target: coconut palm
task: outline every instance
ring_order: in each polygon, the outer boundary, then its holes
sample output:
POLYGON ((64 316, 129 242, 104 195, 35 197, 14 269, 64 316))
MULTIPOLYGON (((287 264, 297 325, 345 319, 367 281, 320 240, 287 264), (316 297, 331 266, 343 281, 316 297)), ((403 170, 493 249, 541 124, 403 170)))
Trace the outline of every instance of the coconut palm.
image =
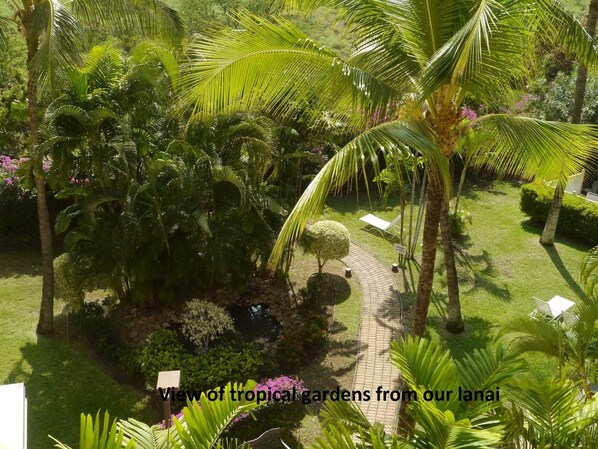
POLYGON ((53 268, 52 229, 46 199, 46 185, 43 167, 43 157, 37 149, 40 142, 38 115, 38 92, 56 84, 63 73, 80 61, 81 48, 85 43, 84 27, 92 27, 142 35, 166 35, 174 41, 180 39, 183 27, 177 13, 159 0, 72 0, 67 8, 61 0, 4 0, 12 14, 5 17, 0 16, 0 46, 6 42, 5 37, 12 32, 19 32, 26 43, 28 76, 27 85, 28 111, 31 141, 30 152, 33 157, 32 172, 37 192, 37 204, 41 246, 43 283, 40 313, 37 329, 38 333, 51 333, 53 329, 53 268))
POLYGON ((473 158, 474 164, 525 177, 554 178, 579 171, 588 153, 588 145, 596 140, 596 128, 589 126, 554 123, 504 114, 488 114, 466 123, 462 120, 461 109, 467 96, 493 106, 525 75, 529 50, 537 35, 577 53, 580 61, 593 66, 598 59, 591 38, 571 14, 556 0, 441 0, 423 2, 414 0, 387 2, 364 0, 289 0, 290 4, 309 11, 324 5, 335 8, 354 41, 354 54, 346 61, 327 48, 318 44, 286 20, 267 20, 248 15, 238 16, 239 29, 211 33, 194 41, 189 47, 189 61, 181 79, 186 104, 198 115, 235 110, 258 110, 281 119, 300 119, 313 124, 332 116, 359 134, 331 158, 309 185, 290 214, 279 236, 270 259, 270 267, 277 267, 286 248, 300 237, 307 221, 320 215, 330 190, 344 186, 369 164, 375 176, 380 172, 381 159, 398 164, 415 150, 426 160, 429 184, 424 225, 422 258, 415 309, 414 333, 423 335, 432 290, 437 237, 443 204, 448 201, 451 184, 449 164, 466 139, 469 143, 468 151, 485 157, 473 158), (471 129, 477 138, 464 139, 467 129, 471 129))

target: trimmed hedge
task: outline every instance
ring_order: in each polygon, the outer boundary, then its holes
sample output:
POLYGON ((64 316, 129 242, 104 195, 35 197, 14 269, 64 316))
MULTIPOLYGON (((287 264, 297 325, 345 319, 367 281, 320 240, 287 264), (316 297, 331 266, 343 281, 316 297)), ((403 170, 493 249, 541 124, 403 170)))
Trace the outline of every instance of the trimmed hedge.
MULTIPOLYGON (((598 204, 589 201, 582 197, 569 194, 564 194, 563 203, 561 208, 557 230, 560 235, 566 235, 582 239, 593 245, 598 245, 598 204)), ((523 213, 530 217, 531 221, 538 224, 543 225, 546 221, 554 194, 554 189, 545 185, 531 184, 522 185, 521 192, 520 207, 523 213)))

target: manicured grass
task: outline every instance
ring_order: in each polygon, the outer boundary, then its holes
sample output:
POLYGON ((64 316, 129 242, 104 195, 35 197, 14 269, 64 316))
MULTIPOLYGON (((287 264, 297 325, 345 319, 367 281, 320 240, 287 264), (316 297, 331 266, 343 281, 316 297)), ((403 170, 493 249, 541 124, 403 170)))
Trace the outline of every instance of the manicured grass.
MULTIPOLYGON (((116 382, 83 343, 77 340, 71 332, 68 342, 65 335, 66 323, 64 316, 57 316, 57 335, 51 338, 39 337, 35 332, 38 315, 41 286, 41 278, 39 270, 39 253, 34 249, 0 250, 0 353, 0 383, 25 382, 28 401, 28 428, 29 448, 42 449, 54 447, 48 433, 69 445, 74 445, 78 442, 79 426, 79 416, 82 412, 95 414, 99 410, 109 410, 112 416, 121 418, 134 417, 149 423, 157 422, 159 414, 149 397, 134 388, 116 382)), ((61 305, 57 304, 56 311, 59 312, 61 305)))
MULTIPOLYGON (((479 348, 494 344, 494 333, 512 317, 527 315, 534 307, 532 296, 547 300, 558 294, 579 303, 583 291, 578 284, 581 257, 590 246, 565 238, 558 238, 554 248, 546 248, 538 243, 540 228, 530 224, 519 208, 519 185, 503 182, 470 184, 465 190, 459 206, 471 212, 472 224, 467 227, 468 237, 457 244, 461 250, 457 255, 463 313, 467 330, 462 335, 452 336, 442 328, 447 299, 444 278, 442 251, 438 252, 433 302, 430 307, 427 336, 442 343, 457 357, 479 348)), ((396 204, 384 209, 374 193, 370 210, 366 196, 360 197, 359 205, 353 195, 331 198, 324 214, 327 218, 339 221, 349 228, 353 240, 364 245, 381 260, 389 264, 396 262, 397 256, 389 239, 367 229, 358 218, 371 211, 389 221, 397 215, 399 209, 396 204)), ((403 286, 401 292, 406 311, 407 325, 411 320, 411 306, 413 299, 413 283, 417 281, 417 269, 414 265, 412 282, 408 272, 396 274, 403 286)), ((543 377, 554 374, 557 364, 537 355, 527 357, 536 376, 543 377)))

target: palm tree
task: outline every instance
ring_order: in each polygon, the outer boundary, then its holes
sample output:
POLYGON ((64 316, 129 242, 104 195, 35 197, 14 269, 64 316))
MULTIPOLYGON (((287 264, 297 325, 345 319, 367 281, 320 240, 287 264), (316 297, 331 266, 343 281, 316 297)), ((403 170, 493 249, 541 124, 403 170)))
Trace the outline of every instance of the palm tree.
POLYGON ((557 359, 561 370, 566 367, 571 378, 582 385, 585 396, 588 400, 592 398, 590 383, 592 371, 596 369, 598 360, 598 347, 596 341, 598 334, 596 326, 598 322, 598 301, 588 301, 577 305, 573 323, 570 327, 564 326, 559 322, 525 317, 516 318, 507 323, 501 330, 497 337, 509 334, 516 334, 513 344, 518 352, 538 352, 557 359))
POLYGON ((571 447, 592 448, 594 443, 595 425, 598 414, 598 396, 587 402, 579 396, 577 385, 571 381, 562 379, 537 382, 522 376, 527 370, 516 352, 507 352, 499 348, 478 350, 460 360, 453 359, 448 351, 426 339, 409 337, 391 345, 391 360, 401 372, 407 386, 402 391, 416 392, 418 399, 411 402, 411 413, 415 419, 416 425, 408 436, 385 432, 383 426, 369 422, 357 405, 347 402, 326 402, 321 413, 324 436, 317 439, 315 447, 319 449, 361 448, 397 449, 442 448, 450 449, 481 448, 538 449, 550 447, 567 448, 571 447), (499 385, 501 396, 494 401, 459 401, 456 392, 458 388, 473 390, 495 389, 499 385), (423 400, 425 391, 444 394, 444 399, 423 400), (451 390, 456 395, 450 398, 445 393, 451 390))
POLYGON ((502 420, 506 431, 500 448, 520 449, 569 448, 591 449, 595 447, 596 437, 596 423, 598 419, 598 396, 585 400, 579 393, 578 385, 566 379, 549 379, 542 381, 538 381, 527 378, 523 378, 510 389, 508 399, 504 400, 505 410, 502 420))
POLYGON ((84 26, 106 28, 121 32, 168 36, 175 42, 180 39, 183 28, 177 13, 159 0, 72 0, 68 8, 59 0, 4 0, 13 13, 6 17, 0 17, 0 46, 5 43, 4 36, 11 32, 18 31, 26 42, 28 75, 27 84, 28 112, 31 141, 30 152, 33 160, 32 171, 37 193, 37 205, 41 245, 43 282, 39 321, 36 330, 42 334, 53 333, 53 302, 54 298, 52 228, 46 200, 46 183, 43 167, 43 156, 38 150, 40 139, 39 130, 38 91, 56 85, 61 75, 71 67, 79 62, 82 48, 85 42, 84 26))
MULTIPOLYGON (((555 193, 547 218, 546 223, 540 238, 540 243, 547 246, 552 246, 554 242, 564 192, 561 186, 556 186, 555 193)), ((587 68, 582 62, 578 68, 575 89, 574 102, 571 120, 571 123, 576 124, 580 123, 583 104, 586 90, 587 74, 587 68)), ((598 0, 591 0, 590 3, 585 28, 588 34, 593 37, 596 31, 596 27, 598 20, 598 0)))
POLYGON ((224 30, 198 39, 189 45, 189 61, 181 80, 185 100, 196 114, 208 115, 223 111, 254 109, 282 118, 299 118, 316 123, 323 117, 337 117, 359 134, 331 158, 306 189, 282 228, 270 259, 270 267, 277 267, 286 248, 300 237, 307 221, 319 215, 331 190, 347 183, 369 164, 376 176, 380 170, 380 155, 389 163, 399 163, 416 149, 426 160, 429 182, 426 214, 424 224, 422 258, 415 309, 414 333, 423 336, 432 288, 438 231, 443 205, 448 201, 451 184, 449 162, 463 142, 462 136, 469 127, 477 136, 467 151, 485 155, 473 161, 483 161, 487 167, 525 177, 554 178, 560 173, 571 174, 580 170, 588 153, 588 144, 596 140, 596 129, 588 125, 568 125, 503 114, 488 114, 466 124, 462 123, 461 109, 466 95, 494 105, 525 72, 527 56, 534 34, 563 44, 587 64, 595 64, 598 59, 590 37, 572 15, 555 0, 529 0, 518 2, 491 0, 374 2, 363 0, 299 0, 290 2, 307 10, 325 5, 334 7, 353 34, 355 53, 345 62, 329 49, 318 44, 284 19, 270 21, 247 15, 238 16, 240 30, 224 30), (387 120, 376 126, 366 127, 374 114, 387 120))

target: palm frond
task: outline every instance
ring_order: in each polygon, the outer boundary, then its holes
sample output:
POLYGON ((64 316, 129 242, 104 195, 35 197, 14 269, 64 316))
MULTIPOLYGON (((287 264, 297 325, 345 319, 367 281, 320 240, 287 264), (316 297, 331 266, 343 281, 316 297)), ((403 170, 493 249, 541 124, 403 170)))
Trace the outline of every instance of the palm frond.
POLYGON ((552 180, 557 179, 562 183, 570 176, 581 171, 587 164, 598 156, 593 150, 598 144, 598 127, 594 125, 575 125, 564 123, 544 121, 526 117, 503 114, 491 114, 480 117, 472 123, 479 125, 474 132, 481 134, 476 141, 483 144, 470 150, 484 157, 474 159, 474 166, 490 168, 499 172, 530 179, 552 180))
POLYGON ((170 51, 155 43, 149 42, 142 42, 132 49, 130 57, 132 62, 135 64, 159 63, 168 76, 173 90, 177 90, 179 79, 179 64, 174 54, 170 51))
POLYGON ((595 423, 598 417, 597 396, 586 403, 580 395, 578 386, 572 382, 565 380, 554 381, 550 379, 542 382, 526 379, 521 381, 517 388, 513 388, 510 392, 515 404, 523 413, 526 439, 537 447, 578 447, 579 441, 587 427, 595 423))
POLYGON ((200 404, 196 401, 191 402, 183 410, 185 425, 175 419, 176 428, 181 441, 174 446, 178 449, 211 449, 220 441, 222 434, 235 418, 256 408, 258 404, 254 401, 247 401, 244 397, 240 400, 233 400, 231 396, 232 390, 236 392, 253 390, 256 384, 254 381, 248 381, 245 385, 229 383, 223 390, 223 400, 209 401, 203 392, 201 396, 200 404))
POLYGON ((593 291, 598 285, 598 245, 586 253, 583 258, 581 266, 581 270, 580 279, 585 288, 587 294, 591 295, 593 291))
POLYGON ((424 449, 429 447, 449 449, 467 449, 471 448, 490 449, 496 448, 502 437, 503 431, 502 426, 495 425, 484 429, 474 427, 469 419, 456 420, 452 412, 448 410, 444 413, 424 402, 417 415, 418 425, 414 432, 415 447, 424 449))
MULTIPOLYGON (((462 88, 461 98, 466 91, 480 100, 490 103, 509 92, 514 81, 522 78, 526 67, 526 55, 531 43, 531 34, 525 22, 511 9, 494 0, 484 0, 475 5, 467 15, 468 19, 430 59, 422 74, 420 85, 422 99, 426 98, 444 84, 462 88)), ((452 100, 452 95, 446 97, 445 101, 452 100)))
POLYGON ((592 37, 588 34, 572 12, 568 10, 560 0, 534 0, 527 11, 527 18, 530 28, 537 30, 538 35, 550 42, 562 46, 575 55, 580 62, 587 66, 595 67, 598 63, 598 49, 592 37))
MULTIPOLYGON (((439 345, 429 340, 417 337, 409 336, 391 344, 390 354, 392 363, 400 370, 402 379, 408 384, 410 388, 418 392, 418 396, 422 396, 425 390, 438 391, 457 391, 458 383, 458 373, 457 366, 447 350, 442 349, 439 345)), ((427 402, 440 413, 445 410, 453 410, 458 402, 456 396, 444 401, 422 401, 421 403, 427 402)))
POLYGON ((359 407, 355 403, 347 401, 326 401, 320 413, 322 420, 322 426, 327 427, 341 424, 347 429, 354 433, 361 429, 372 427, 372 425, 359 407))
POLYGON ((239 110, 258 111, 284 118, 296 118, 300 115, 311 114, 314 119, 319 119, 324 111, 331 111, 346 119, 355 116, 354 111, 359 110, 362 118, 369 118, 375 111, 384 114, 396 95, 391 88, 362 70, 343 61, 330 50, 316 43, 289 22, 281 19, 273 22, 246 14, 238 16, 240 30, 227 29, 198 39, 189 45, 189 62, 183 70, 181 81, 183 104, 192 107, 194 113, 206 116, 239 110))
POLYGON ((527 352, 540 352, 544 354, 558 358, 562 356, 562 348, 561 343, 564 341, 563 330, 558 322, 552 322, 542 319, 537 319, 526 317, 517 317, 507 322, 500 330, 497 335, 497 338, 507 335, 515 334, 516 336, 513 342, 515 346, 515 351, 520 353, 527 352))
POLYGON ((268 263, 270 268, 275 269, 288 245, 294 244, 301 235, 307 222, 318 217, 322 210, 329 193, 355 179, 368 165, 372 168, 374 177, 380 173, 379 155, 388 161, 394 161, 397 165, 410 158, 413 148, 421 153, 429 166, 433 168, 445 182, 444 186, 449 186, 448 177, 448 162, 432 138, 431 130, 425 121, 407 120, 389 122, 367 130, 337 152, 318 173, 305 190, 288 217, 279 234, 268 263))
POLYGON ((116 87, 123 76, 124 72, 124 64, 122 60, 120 52, 116 49, 108 45, 100 45, 92 48, 87 56, 83 67, 81 73, 87 75, 90 84, 93 89, 106 88, 112 88, 116 87))
POLYGON ((178 435, 173 426, 171 430, 159 428, 157 425, 151 426, 130 417, 127 421, 119 420, 118 427, 124 434, 123 443, 127 444, 133 441, 135 449, 171 449, 173 444, 180 443, 178 435))
POLYGON ((36 5, 31 14, 31 22, 32 32, 39 36, 40 41, 37 52, 29 62, 29 67, 33 76, 37 79, 40 88, 55 87, 58 83, 60 74, 80 63, 80 47, 85 38, 79 23, 69 10, 56 0, 43 0, 36 5))
MULTIPOLYGON (((90 415, 81 414, 80 423, 80 436, 78 449, 135 449, 135 444, 132 440, 125 444, 123 441, 124 437, 122 430, 119 430, 115 421, 110 425, 110 418, 108 412, 104 413, 103 423, 100 419, 100 412, 98 412, 94 418, 90 415)), ((70 447, 61 443, 53 437, 49 437, 56 442, 55 447, 61 449, 71 449, 70 447)))
POLYGON ((159 0, 73 0, 71 3, 73 12, 82 22, 92 26, 99 26, 110 29, 123 34, 137 33, 142 36, 149 37, 162 37, 175 44, 179 44, 184 34, 184 26, 182 20, 176 11, 165 3, 159 0))

